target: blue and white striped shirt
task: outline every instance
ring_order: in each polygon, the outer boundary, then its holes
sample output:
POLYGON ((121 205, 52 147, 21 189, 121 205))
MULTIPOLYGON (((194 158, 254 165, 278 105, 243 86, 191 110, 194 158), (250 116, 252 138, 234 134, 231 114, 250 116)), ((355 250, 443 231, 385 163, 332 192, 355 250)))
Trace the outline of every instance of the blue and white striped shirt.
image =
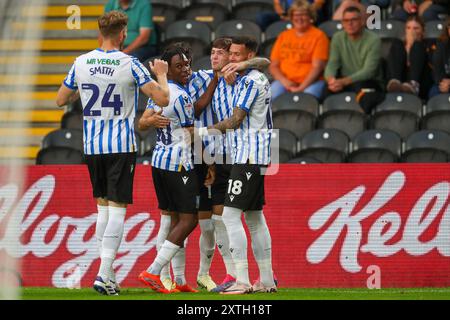
MULTIPOLYGON (((211 81, 214 77, 214 73, 213 70, 200 70, 193 73, 187 85, 187 88, 193 102, 194 103, 204 94, 211 81)), ((199 128, 204 127, 210 126, 214 124, 214 118, 211 104, 209 104, 198 117, 195 117, 195 121, 194 126, 199 128)), ((214 141, 212 137, 203 137, 202 141, 206 150, 208 150, 209 155, 214 155, 214 145, 211 145, 214 141)))
MULTIPOLYGON (((195 167, 192 160, 192 147, 184 141, 183 134, 183 127, 194 126, 194 109, 192 101, 185 88, 179 84, 169 80, 170 100, 168 106, 163 108, 162 115, 166 117, 170 120, 170 124, 165 128, 161 129, 157 129, 157 144, 153 152, 152 159, 152 166, 163 170, 180 172, 183 166, 187 172, 195 167)), ((154 103, 150 98, 146 109, 154 109, 157 113, 161 108, 154 103)))
MULTIPOLYGON (((217 122, 220 122, 226 119, 231 117, 233 113, 233 101, 235 92, 239 82, 240 78, 238 77, 234 85, 228 85, 223 76, 219 80, 216 90, 215 90, 212 102, 212 107, 213 113, 217 122)), ((232 132, 228 132, 228 133, 221 136, 215 141, 221 146, 217 149, 219 154, 227 154, 232 152, 231 146, 234 135, 232 132)))
POLYGON ((234 131, 233 151, 234 163, 241 164, 249 163, 254 164, 268 165, 270 162, 270 148, 272 131, 273 125, 272 120, 270 83, 264 74, 256 70, 251 70, 244 76, 243 76, 237 85, 236 93, 233 102, 233 106, 240 108, 248 113, 244 119, 239 129, 234 131))
POLYGON ((64 85, 73 90, 79 90, 83 111, 83 130, 84 154, 90 155, 136 152, 138 148, 136 142, 134 128, 134 120, 138 102, 139 88, 152 80, 149 72, 137 59, 116 50, 105 52, 99 48, 77 58, 64 81, 64 85))

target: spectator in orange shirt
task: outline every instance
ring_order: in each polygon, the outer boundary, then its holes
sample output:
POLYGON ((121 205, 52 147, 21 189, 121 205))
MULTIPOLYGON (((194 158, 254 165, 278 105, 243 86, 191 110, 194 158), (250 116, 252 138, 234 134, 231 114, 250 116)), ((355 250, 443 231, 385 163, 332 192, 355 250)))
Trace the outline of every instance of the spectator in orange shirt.
POLYGON ((319 99, 325 86, 322 75, 328 59, 329 41, 325 33, 313 26, 315 18, 315 10, 309 3, 302 0, 296 0, 292 5, 289 11, 289 16, 293 25, 292 29, 282 32, 275 43, 271 53, 271 64, 269 69, 275 81, 271 84, 272 96, 273 99, 285 92, 303 92, 311 94, 319 99))

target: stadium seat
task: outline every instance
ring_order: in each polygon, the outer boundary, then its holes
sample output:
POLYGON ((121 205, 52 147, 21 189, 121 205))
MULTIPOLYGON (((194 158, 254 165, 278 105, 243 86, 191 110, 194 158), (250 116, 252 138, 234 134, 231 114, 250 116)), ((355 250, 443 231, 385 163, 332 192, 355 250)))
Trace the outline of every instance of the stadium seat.
POLYGON ((191 47, 194 58, 203 56, 208 53, 207 50, 209 48, 211 40, 211 31, 209 27, 205 24, 194 20, 181 20, 173 23, 168 26, 165 35, 164 45, 167 45, 171 43, 183 41, 189 43, 191 47))
POLYGON ((273 163, 287 163, 290 159, 294 157, 298 149, 298 141, 294 133, 290 132, 289 130, 283 129, 273 130, 272 136, 271 149, 271 159, 273 163), (278 153, 278 162, 277 159, 277 151, 278 153), (277 138, 278 140, 278 146, 277 143, 277 138))
POLYGON ((274 125, 274 128, 280 128, 287 129, 294 133, 298 139, 302 138, 304 134, 315 129, 316 122, 316 118, 319 108, 319 104, 315 97, 309 94, 303 93, 285 93, 274 99, 272 107, 272 113, 274 125))
POLYGON ((193 0, 190 6, 186 8, 182 12, 182 19, 193 20, 200 22, 207 23, 212 30, 213 30, 221 23, 227 20, 228 15, 230 11, 229 0, 193 0))
POLYGON ((330 96, 325 99, 319 113, 318 122, 318 128, 325 128, 323 129, 331 128, 338 129, 346 133, 349 138, 351 139, 361 132, 365 130, 366 126, 366 115, 356 99, 355 93, 351 92, 343 92, 345 93, 335 94, 330 96))
POLYGON ((256 17, 262 12, 274 12, 273 0, 235 0, 232 6, 232 17, 235 19, 243 19, 250 20, 256 23, 256 17))
POLYGON ((371 118, 371 128, 376 129, 387 129, 398 133, 403 140, 407 138, 412 133, 419 129, 419 122, 422 111, 422 102, 417 96, 405 93, 387 93, 384 101, 376 107, 371 118))
POLYGON ((83 130, 83 117, 82 113, 76 111, 71 111, 65 112, 61 120, 61 128, 64 129, 74 129, 83 130))
POLYGON ((381 57, 386 60, 389 59, 390 49, 391 51, 392 42, 394 38, 382 38, 381 41, 381 57))
POLYGON ((213 67, 211 67, 211 62, 210 55, 206 55, 198 59, 195 59, 192 64, 192 69, 194 72, 200 70, 209 70, 213 67))
POLYGON ((288 161, 287 163, 292 164, 317 164, 322 163, 321 161, 315 158, 311 157, 297 157, 288 161))
POLYGON ((442 131, 436 130, 422 130, 414 133, 406 139, 404 151, 402 155, 402 161, 411 163, 422 162, 445 162, 449 161, 450 153, 450 135, 442 131))
POLYGON ((43 139, 42 144, 42 148, 55 147, 62 147, 71 148, 83 152, 83 134, 82 130, 74 129, 59 129, 51 132, 46 135, 43 139))
POLYGON ((427 103, 424 109, 424 115, 422 118, 422 122, 421 129, 434 129, 444 131, 450 134, 450 94, 441 94, 431 98, 427 103))
POLYGON ((253 37, 261 44, 261 31, 258 25, 250 21, 244 20, 229 20, 222 23, 216 28, 215 33, 216 38, 228 36, 228 37, 239 36, 249 36, 253 37))
POLYGON ((276 40, 280 33, 284 31, 292 28, 292 26, 291 22, 287 21, 279 21, 272 23, 265 31, 265 39, 260 51, 262 55, 266 57, 270 57, 271 50, 276 40))
POLYGON ((49 148, 44 148, 39 151, 36 158, 36 165, 45 165, 66 164, 83 164, 84 161, 82 152, 72 148, 66 147, 47 147, 49 148))
POLYGON ((320 29, 331 39, 334 34, 335 33, 344 29, 343 28, 341 21, 330 20, 328 21, 322 22, 319 26, 320 29))
POLYGON ((300 151, 296 156, 305 157, 313 157, 324 163, 340 163, 345 162, 348 151, 349 143, 349 139, 345 133, 337 129, 319 129, 308 133, 301 139, 300 147, 300 151))
POLYGON ((151 0, 153 20, 153 22, 159 27, 159 31, 162 32, 171 24, 176 21, 178 16, 181 11, 182 7, 182 1, 176 0, 151 0))
POLYGON ((405 23, 401 21, 397 20, 384 20, 382 21, 381 22, 380 29, 376 29, 370 30, 373 32, 377 34, 381 39, 392 38, 403 39, 404 37, 405 27, 405 23))
POLYGON ((392 163, 397 162, 401 154, 402 141, 399 135, 389 130, 367 130, 359 134, 352 140, 350 153, 347 158, 348 162, 357 163, 392 163))
POLYGON ((427 39, 431 39, 435 40, 439 38, 443 31, 445 27, 445 21, 439 20, 435 20, 433 21, 429 21, 425 23, 425 33, 424 38, 427 39))
POLYGON ((141 148, 139 154, 146 157, 151 157, 153 150, 156 145, 156 138, 157 140, 156 134, 156 130, 154 129, 150 129, 149 131, 148 129, 146 136, 142 137, 141 148))

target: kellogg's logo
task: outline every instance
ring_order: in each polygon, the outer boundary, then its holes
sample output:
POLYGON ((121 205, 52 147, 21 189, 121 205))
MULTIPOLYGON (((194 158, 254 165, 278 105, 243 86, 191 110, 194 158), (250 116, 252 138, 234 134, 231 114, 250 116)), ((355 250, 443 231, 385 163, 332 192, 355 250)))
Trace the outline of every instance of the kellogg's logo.
MULTIPOLYGON (((5 250, 10 257, 21 258, 31 254, 38 258, 46 258, 56 254, 70 258, 54 270, 51 278, 52 284, 56 287, 77 287, 79 282, 84 276, 94 261, 99 258, 95 235, 86 239, 88 232, 96 223, 96 212, 80 218, 65 216, 61 217, 57 213, 41 216, 52 197, 55 187, 55 177, 51 175, 46 175, 30 186, 23 196, 19 198, 17 185, 10 184, 0 187, 0 224, 5 224, 7 231, 0 240, 0 251, 5 250), (6 219, 12 215, 20 222, 19 230, 14 228, 13 219, 6 219), (30 240, 24 244, 22 237, 27 233, 31 233, 30 240), (11 241, 18 245, 12 246, 6 241, 11 241), (70 255, 60 253, 64 250, 70 253, 70 255), (30 230, 32 225, 36 226, 30 230)), ((149 213, 144 212, 133 215, 125 221, 123 239, 114 265, 119 271, 115 274, 119 283, 126 278, 138 259, 156 246, 156 237, 151 239, 155 226, 155 221, 151 218, 149 213), (142 226, 136 230, 137 225, 142 226)))
POLYGON ((383 213, 368 230, 367 243, 361 244, 364 229, 361 225, 363 221, 377 212, 395 197, 400 197, 406 180, 405 175, 402 171, 396 171, 389 175, 377 192, 359 212, 353 212, 366 190, 366 186, 362 185, 355 188, 343 196, 328 204, 312 214, 309 220, 309 229, 322 232, 309 247, 307 251, 307 261, 313 264, 318 264, 324 261, 334 247, 342 232, 346 233, 340 252, 340 265, 346 271, 352 273, 360 272, 362 268, 358 261, 359 252, 370 253, 377 257, 383 258, 391 256, 402 250, 412 256, 422 256, 435 249, 444 257, 450 257, 450 207, 448 203, 450 192, 450 182, 438 182, 424 192, 415 204, 406 220, 402 221, 401 215, 395 210, 383 213), (421 236, 445 208, 434 238, 426 242, 420 240, 421 236), (399 231, 404 223, 401 240, 393 244, 387 244, 399 231), (340 212, 327 229, 321 230, 336 212, 340 212))

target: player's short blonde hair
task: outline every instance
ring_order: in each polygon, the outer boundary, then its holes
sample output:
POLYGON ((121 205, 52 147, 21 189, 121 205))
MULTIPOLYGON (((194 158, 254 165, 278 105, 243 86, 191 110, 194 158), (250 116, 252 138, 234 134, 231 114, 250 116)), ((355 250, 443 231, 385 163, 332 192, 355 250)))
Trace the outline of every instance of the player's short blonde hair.
POLYGON ((288 15, 291 19, 293 14, 296 11, 306 11, 310 18, 315 21, 317 16, 315 8, 308 2, 304 0, 295 0, 290 7, 288 11, 288 15))
POLYGON ((98 24, 101 35, 106 38, 116 37, 123 29, 127 27, 128 19, 127 15, 119 11, 111 11, 104 14, 98 19, 98 24))

